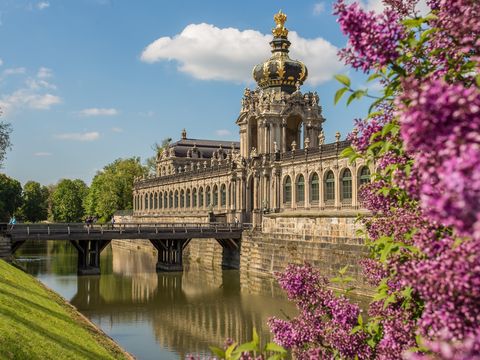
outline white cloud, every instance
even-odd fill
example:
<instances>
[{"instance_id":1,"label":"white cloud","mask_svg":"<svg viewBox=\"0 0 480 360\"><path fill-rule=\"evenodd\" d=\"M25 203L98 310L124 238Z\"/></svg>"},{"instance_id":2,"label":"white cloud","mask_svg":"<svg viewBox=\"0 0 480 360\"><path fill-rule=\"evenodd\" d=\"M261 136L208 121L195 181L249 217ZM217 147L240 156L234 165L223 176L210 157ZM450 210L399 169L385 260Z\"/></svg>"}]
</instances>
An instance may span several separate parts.
<instances>
[{"instance_id":1,"label":"white cloud","mask_svg":"<svg viewBox=\"0 0 480 360\"><path fill-rule=\"evenodd\" d=\"M21 89L16 91L9 95L5 95L0 101L0 106L6 113L10 112L15 109L27 107L28 108L46 110L50 109L51 106L61 103L61 98L55 95L49 93L45 94L39 94L35 93L30 89Z\"/></svg>"},{"instance_id":2,"label":"white cloud","mask_svg":"<svg viewBox=\"0 0 480 360\"><path fill-rule=\"evenodd\" d=\"M51 69L45 67L41 67L38 71L37 73L37 77L42 79L52 77L53 74Z\"/></svg>"},{"instance_id":3,"label":"white cloud","mask_svg":"<svg viewBox=\"0 0 480 360\"><path fill-rule=\"evenodd\" d=\"M315 3L313 9L313 13L316 17L317 16L321 14L325 11L325 3L323 2L318 2L320 3Z\"/></svg>"},{"instance_id":4,"label":"white cloud","mask_svg":"<svg viewBox=\"0 0 480 360\"><path fill-rule=\"evenodd\" d=\"M3 59L0 58L0 66L4 65L3 64Z\"/></svg>"},{"instance_id":5,"label":"white cloud","mask_svg":"<svg viewBox=\"0 0 480 360\"><path fill-rule=\"evenodd\" d=\"M220 130L216 130L215 133L218 136L223 137L231 135L231 132L229 130L225 129L218 129Z\"/></svg>"},{"instance_id":6,"label":"white cloud","mask_svg":"<svg viewBox=\"0 0 480 360\"><path fill-rule=\"evenodd\" d=\"M99 132L86 132L84 133L69 133L57 134L56 133L55 138L63 140L85 141L93 141L97 140L100 136Z\"/></svg>"},{"instance_id":7,"label":"white cloud","mask_svg":"<svg viewBox=\"0 0 480 360\"><path fill-rule=\"evenodd\" d=\"M24 74L26 73L26 69L23 67L20 67L16 68L10 68L6 69L3 71L3 75L7 76L11 75L15 75Z\"/></svg>"},{"instance_id":8,"label":"white cloud","mask_svg":"<svg viewBox=\"0 0 480 360\"><path fill-rule=\"evenodd\" d=\"M23 86L9 94L4 94L0 99L0 107L5 113L24 108L46 110L50 109L53 105L59 104L62 101L60 97L51 93L50 90L55 90L56 86L42 79L27 77L24 81ZM26 73L26 68L9 68L2 73L5 75L19 74L21 75ZM50 75L53 73L49 70Z\"/></svg>"},{"instance_id":9,"label":"white cloud","mask_svg":"<svg viewBox=\"0 0 480 360\"><path fill-rule=\"evenodd\" d=\"M241 31L234 28L225 28L221 29L209 24L204 23L200 24L191 24L185 27L181 33L173 37L161 37L150 44L142 51L141 60L148 63L170 60L176 60L179 64L179 70L201 80L222 80L238 82L252 82L251 73L253 66L267 59L270 53L270 45L271 35L266 35L254 30L247 30ZM292 31L289 36L292 43L290 55L292 59L299 59L305 63L309 71L309 76L308 80L313 86L330 79L343 67L337 59L337 48L322 38L309 39L301 38L297 33Z\"/></svg>"},{"instance_id":10,"label":"white cloud","mask_svg":"<svg viewBox=\"0 0 480 360\"><path fill-rule=\"evenodd\" d=\"M123 132L123 129L118 127L113 127L112 130L114 132L119 133Z\"/></svg>"},{"instance_id":11,"label":"white cloud","mask_svg":"<svg viewBox=\"0 0 480 360\"><path fill-rule=\"evenodd\" d=\"M27 98L27 102L30 107L36 109L45 109L43 110L49 109L53 105L61 103L61 99L57 96L50 94L44 94L42 95L32 95Z\"/></svg>"},{"instance_id":12,"label":"white cloud","mask_svg":"<svg viewBox=\"0 0 480 360\"><path fill-rule=\"evenodd\" d=\"M88 108L80 111L79 112L80 115L89 117L96 116L114 116L118 114L117 110L113 108Z\"/></svg>"},{"instance_id":13,"label":"white cloud","mask_svg":"<svg viewBox=\"0 0 480 360\"><path fill-rule=\"evenodd\" d=\"M43 157L52 156L52 153L48 152L35 152L33 155L37 157Z\"/></svg>"},{"instance_id":14,"label":"white cloud","mask_svg":"<svg viewBox=\"0 0 480 360\"><path fill-rule=\"evenodd\" d=\"M42 1L38 3L37 3L36 7L40 10L46 9L46 8L50 7L50 3L46 1Z\"/></svg>"}]
</instances>

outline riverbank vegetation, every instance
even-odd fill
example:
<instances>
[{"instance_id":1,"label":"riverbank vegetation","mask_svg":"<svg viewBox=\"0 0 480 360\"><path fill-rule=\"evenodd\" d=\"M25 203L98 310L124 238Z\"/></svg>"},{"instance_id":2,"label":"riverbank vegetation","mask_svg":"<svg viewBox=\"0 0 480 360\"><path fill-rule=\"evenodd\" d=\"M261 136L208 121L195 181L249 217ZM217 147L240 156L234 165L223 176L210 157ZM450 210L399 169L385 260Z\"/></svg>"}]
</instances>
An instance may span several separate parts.
<instances>
[{"instance_id":1,"label":"riverbank vegetation","mask_svg":"<svg viewBox=\"0 0 480 360\"><path fill-rule=\"evenodd\" d=\"M38 281L29 275L0 259L0 359L132 359L117 344L92 324L59 296L46 288Z\"/></svg>"}]
</instances>

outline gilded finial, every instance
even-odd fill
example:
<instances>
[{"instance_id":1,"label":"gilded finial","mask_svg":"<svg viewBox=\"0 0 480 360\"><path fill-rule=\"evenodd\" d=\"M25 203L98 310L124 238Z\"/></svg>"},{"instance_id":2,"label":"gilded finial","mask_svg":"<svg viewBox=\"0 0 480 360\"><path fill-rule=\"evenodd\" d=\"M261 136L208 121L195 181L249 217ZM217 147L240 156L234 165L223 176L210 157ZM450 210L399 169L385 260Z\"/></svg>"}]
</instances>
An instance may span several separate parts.
<instances>
[{"instance_id":1,"label":"gilded finial","mask_svg":"<svg viewBox=\"0 0 480 360\"><path fill-rule=\"evenodd\" d=\"M274 15L274 20L276 24L276 26L272 31L273 35L276 37L286 37L288 34L288 29L284 27L284 25L287 19L287 15L280 10L279 12Z\"/></svg>"}]
</instances>

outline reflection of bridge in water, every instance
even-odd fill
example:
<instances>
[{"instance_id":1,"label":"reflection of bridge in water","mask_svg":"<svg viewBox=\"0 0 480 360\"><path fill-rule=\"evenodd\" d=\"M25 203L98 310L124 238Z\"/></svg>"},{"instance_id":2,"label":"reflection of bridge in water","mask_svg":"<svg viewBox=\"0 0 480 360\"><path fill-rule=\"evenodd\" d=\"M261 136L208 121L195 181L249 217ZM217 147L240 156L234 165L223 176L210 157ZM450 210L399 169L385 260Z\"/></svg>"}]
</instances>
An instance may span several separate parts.
<instances>
[{"instance_id":1,"label":"reflection of bridge in water","mask_svg":"<svg viewBox=\"0 0 480 360\"><path fill-rule=\"evenodd\" d=\"M12 226L0 222L0 238L3 240L7 238L11 256L26 240L60 240L69 241L76 249L78 253L78 262L77 269L79 275L87 275L100 274L100 255L113 239L148 239L158 251L156 268L163 271L179 271L183 269L182 259L184 250L192 238L209 239L215 239L226 252L238 252L242 233L245 228L250 228L250 224L206 223L131 223L117 224L113 227L109 225L92 225L61 223L53 224L20 224Z\"/></svg>"},{"instance_id":2,"label":"reflection of bridge in water","mask_svg":"<svg viewBox=\"0 0 480 360\"><path fill-rule=\"evenodd\" d=\"M172 350L184 357L186 353L202 353L211 345L221 345L228 336L238 341L250 340L253 326L267 334L266 320L270 315L280 315L280 309L285 308L291 313L291 306L284 299L258 296L256 302L255 295L239 296L240 288L240 279L239 272L200 268L198 264L189 264L183 273L155 273L155 259L151 252L126 250L113 246L113 274L99 277L78 277L77 293L70 302L90 317L108 321L112 323L141 321L151 323L154 330L156 340L164 347Z\"/></svg>"}]
</instances>

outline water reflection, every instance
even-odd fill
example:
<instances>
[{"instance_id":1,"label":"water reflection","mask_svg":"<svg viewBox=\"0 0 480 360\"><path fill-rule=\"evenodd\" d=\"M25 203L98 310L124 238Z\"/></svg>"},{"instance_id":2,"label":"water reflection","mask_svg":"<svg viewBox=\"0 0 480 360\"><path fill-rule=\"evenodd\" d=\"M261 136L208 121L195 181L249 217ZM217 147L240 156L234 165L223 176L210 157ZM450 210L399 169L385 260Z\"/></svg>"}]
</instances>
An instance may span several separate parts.
<instances>
[{"instance_id":1,"label":"water reflection","mask_svg":"<svg viewBox=\"0 0 480 360\"><path fill-rule=\"evenodd\" d=\"M56 291L70 299L71 303L139 359L170 359L182 358L189 353L207 354L209 345L221 345L228 336L242 342L250 340L254 325L265 342L270 338L265 319L273 315L280 316L283 311L293 315L293 307L285 299L273 280L240 275L239 271L231 270L223 271L219 268L205 268L196 263L188 265L183 273L155 273L156 258L151 250L127 249L115 243L103 251L101 262L102 275L76 277L76 253L69 245L61 242L48 242L39 246L26 243L20 253L21 258L36 257L42 261L29 261L25 263L29 272L37 276ZM72 291L76 284L74 294L69 297L64 294Z\"/></svg>"}]
</instances>

